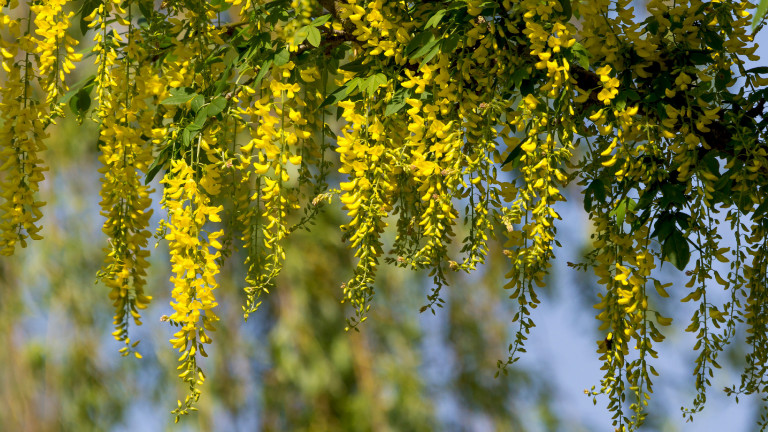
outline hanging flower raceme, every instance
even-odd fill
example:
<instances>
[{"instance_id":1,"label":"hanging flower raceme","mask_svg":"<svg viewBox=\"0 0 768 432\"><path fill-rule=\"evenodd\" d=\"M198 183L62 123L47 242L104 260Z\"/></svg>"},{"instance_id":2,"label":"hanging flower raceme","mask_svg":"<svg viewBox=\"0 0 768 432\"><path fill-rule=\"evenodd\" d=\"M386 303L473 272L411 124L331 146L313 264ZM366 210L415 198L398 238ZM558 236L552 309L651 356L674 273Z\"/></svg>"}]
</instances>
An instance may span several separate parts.
<instances>
[{"instance_id":1,"label":"hanging flower raceme","mask_svg":"<svg viewBox=\"0 0 768 432\"><path fill-rule=\"evenodd\" d=\"M390 182L389 175L382 167L389 164L385 141L376 140L368 133L375 134L376 128L368 114L372 108L364 102L359 104L348 102L341 103L348 126L337 142L342 165L339 171L348 175L348 182L343 182L340 186L343 192L341 200L351 221L342 227L358 261L353 277L342 286L345 302L349 301L355 310L356 317L348 319L348 329L353 328L366 319L366 314L370 307L369 303L373 292L373 284L380 257L383 253L381 234L386 226L384 219L390 208L392 187L386 187Z\"/></svg>"},{"instance_id":2,"label":"hanging flower raceme","mask_svg":"<svg viewBox=\"0 0 768 432\"><path fill-rule=\"evenodd\" d=\"M30 32L22 33L22 21L28 29L32 27L32 15L31 10L25 19L14 19L0 11L0 27L10 36L11 40L2 39L0 50L5 79L0 86L0 141L0 198L0 255L12 255L17 244L25 248L27 239L41 239L39 220L43 217L40 208L45 204L37 198L46 167L39 154L45 150L46 127L50 122L50 114L45 106L39 104L36 98L34 85L39 76L32 61L39 47Z\"/></svg>"},{"instance_id":3,"label":"hanging flower raceme","mask_svg":"<svg viewBox=\"0 0 768 432\"><path fill-rule=\"evenodd\" d=\"M202 165L196 170L184 160L174 160L169 172L161 182L166 185L162 202L163 206L168 212L168 220L164 223L168 230L165 237L169 242L173 275L172 305L174 313L166 319L179 329L170 343L181 353L180 377L189 384L190 392L174 413L178 416L187 413L200 396L199 386L203 384L205 376L197 361L198 355L207 356L203 345L212 342L208 332L214 331L214 323L219 320L212 309L218 305L213 291L219 287L215 277L220 271L216 260L220 255L221 243L217 240L223 235L223 231L207 231L205 225L210 222L220 222L221 206L211 206L209 195L217 195L220 191L218 167L214 164Z\"/></svg>"},{"instance_id":4,"label":"hanging flower raceme","mask_svg":"<svg viewBox=\"0 0 768 432\"><path fill-rule=\"evenodd\" d=\"M302 109L305 104L300 98L301 86L295 82L291 82L291 77L295 77L294 63L289 62L274 69L271 81L263 81L261 87L263 98L253 100L253 105L242 112L259 126L251 129L251 140L240 148L240 161L245 174L244 181L255 180L255 189L248 199L252 202L238 217L241 223L246 225L242 239L248 252L246 263L249 269L246 279L249 285L246 289L247 297L245 312L246 317L258 308L260 295L269 291L281 269L285 256L283 241L290 231L288 219L289 213L299 207L296 197L297 189L291 183L293 179L290 172L294 167L302 167L302 143L312 135L307 129L307 121L302 114Z\"/></svg>"},{"instance_id":5,"label":"hanging flower raceme","mask_svg":"<svg viewBox=\"0 0 768 432\"><path fill-rule=\"evenodd\" d=\"M146 95L143 81L131 86L133 74L127 61L123 68L117 68L114 79L121 91L110 94L112 106L119 107L121 115L117 118L110 116L102 119L100 137L103 143L101 161L103 165L102 196L102 215L106 217L103 230L108 237L111 249L99 277L111 291L110 296L116 308L115 322L116 330L113 334L116 339L129 344L128 324L131 317L137 325L141 325L139 309L145 309L152 298L144 293L148 251L147 244L150 237L149 224L152 212L149 186L144 184L145 173L152 160L151 149L141 135L142 131L150 129L149 124L152 117L140 111L142 95ZM139 73L150 74L146 68ZM127 354L130 348L126 347L123 352Z\"/></svg>"},{"instance_id":6,"label":"hanging flower raceme","mask_svg":"<svg viewBox=\"0 0 768 432\"><path fill-rule=\"evenodd\" d=\"M149 67L139 65L144 51L136 48L140 33L132 26L130 12L108 2L99 5L88 19L92 20L89 26L97 29L94 50L96 54L97 73L94 78L99 107L93 119L100 123L99 135L102 143L100 160L102 164L101 213L106 219L102 229L107 236L110 247L98 277L110 290L109 296L115 308L113 337L127 345L120 349L124 356L131 353L140 358L140 354L134 350L139 341L131 343L128 327L130 322L141 325L140 310L146 308L152 297L144 293L149 253L147 246L150 235L149 226L151 214L150 187L144 184L144 179L153 158L150 144L141 134L151 135L152 113L146 109L145 99L153 96L152 71ZM117 58L117 44L107 35L114 34L106 23L111 15L126 26L126 45L132 48L124 50L122 58Z\"/></svg>"},{"instance_id":7,"label":"hanging flower raceme","mask_svg":"<svg viewBox=\"0 0 768 432\"><path fill-rule=\"evenodd\" d=\"M96 112L96 118L105 119L115 115L116 111L110 101L112 90L116 85L112 72L113 67L117 61L118 55L117 50L120 46L116 43L123 40L116 30L110 27L108 21L113 16L120 20L120 24L128 24L123 17L127 11L121 8L113 1L104 1L94 8L91 14L83 19L90 22L87 27L95 30L93 39L96 43L93 49L96 54L95 62L97 69L94 79L96 84L96 99L99 103Z\"/></svg>"},{"instance_id":8,"label":"hanging flower raceme","mask_svg":"<svg viewBox=\"0 0 768 432\"><path fill-rule=\"evenodd\" d=\"M41 86L46 94L46 101L52 108L51 114L64 115L63 111L58 102L59 96L68 89L64 79L75 69L74 62L80 61L82 54L76 54L74 48L78 45L78 41L67 32L70 26L71 18L75 15L74 11L65 12L64 8L67 4L67 0L51 0L34 4L30 8L35 15L34 23L36 28L35 32L36 36L38 71Z\"/></svg>"}]
</instances>

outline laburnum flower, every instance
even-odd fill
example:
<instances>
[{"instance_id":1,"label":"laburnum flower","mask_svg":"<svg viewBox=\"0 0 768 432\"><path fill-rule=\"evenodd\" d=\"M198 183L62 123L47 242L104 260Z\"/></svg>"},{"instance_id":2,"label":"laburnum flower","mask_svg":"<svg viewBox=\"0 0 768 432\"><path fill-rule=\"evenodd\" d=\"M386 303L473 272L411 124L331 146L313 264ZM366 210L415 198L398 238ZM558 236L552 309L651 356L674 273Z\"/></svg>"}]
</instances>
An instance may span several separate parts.
<instances>
[{"instance_id":1,"label":"laburnum flower","mask_svg":"<svg viewBox=\"0 0 768 432\"><path fill-rule=\"evenodd\" d=\"M686 73L682 73L675 79L675 83L676 87L683 91L687 90L688 89L688 85L692 83L692 78L688 75Z\"/></svg>"},{"instance_id":2,"label":"laburnum flower","mask_svg":"<svg viewBox=\"0 0 768 432\"><path fill-rule=\"evenodd\" d=\"M610 101L615 98L618 93L619 81L617 78L609 76L612 70L611 65L606 65L596 70L603 85L603 88L598 95L598 99L607 105L610 104Z\"/></svg>"}]
</instances>

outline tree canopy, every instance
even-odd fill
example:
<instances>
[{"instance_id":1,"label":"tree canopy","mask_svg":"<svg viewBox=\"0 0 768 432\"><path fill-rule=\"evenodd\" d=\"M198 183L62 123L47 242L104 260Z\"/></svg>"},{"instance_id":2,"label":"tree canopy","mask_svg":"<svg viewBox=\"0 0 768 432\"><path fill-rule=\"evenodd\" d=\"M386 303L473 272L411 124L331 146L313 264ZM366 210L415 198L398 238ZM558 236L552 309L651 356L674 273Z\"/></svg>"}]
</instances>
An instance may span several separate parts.
<instances>
[{"instance_id":1,"label":"tree canopy","mask_svg":"<svg viewBox=\"0 0 768 432\"><path fill-rule=\"evenodd\" d=\"M426 271L434 283L421 312L442 307L441 293L450 272L472 272L492 253L507 257L506 291L519 308L513 321L517 331L498 367L504 374L524 350L557 243L558 203L565 200L566 187L578 186L593 226L591 250L573 267L594 272L602 289L595 306L603 337L597 343L605 378L588 394L606 397L617 430L639 428L653 387L655 348L671 320L657 311L671 289L687 291L684 301L698 304L686 330L696 335L694 375L697 393L688 416L701 409L721 352L745 325L748 350L740 383L725 389L728 394L757 394L768 400L768 162L765 109L768 67L745 67L746 60L757 61L753 38L764 22L751 20L748 1L649 1L638 11L626 0L436 0L432 1L236 0L80 0L0 1L1 71L0 104L0 252L6 256L40 236L44 207L39 191L49 160L44 160L46 137L64 115L98 123L105 255L98 277L115 306L114 337L125 344L121 352L141 357L128 325L141 323L141 312L151 301L146 279L151 237L167 242L170 252L173 314L161 318L178 329L170 343L179 351L179 375L190 391L173 413L185 415L200 397L205 375L198 361L217 326L217 274L227 260L245 255L243 285L244 318L256 312L287 260L283 241L299 230L310 230L318 214L338 202L347 215L339 233L358 261L348 274L338 269L341 300L351 308L346 329L359 330L375 302L376 271L383 264ZM664 265L684 271L689 283L672 289L657 270ZM162 190L163 221L151 227L153 184ZM727 290L729 301L715 305L706 295L714 290ZM91 67L94 73L78 83L70 83L73 70ZM489 238L503 240L503 250L489 248ZM727 273L716 270L716 260L729 264ZM393 244L385 244L384 233L395 233ZM81 35L92 36L93 44L80 44Z\"/></svg>"}]
</instances>

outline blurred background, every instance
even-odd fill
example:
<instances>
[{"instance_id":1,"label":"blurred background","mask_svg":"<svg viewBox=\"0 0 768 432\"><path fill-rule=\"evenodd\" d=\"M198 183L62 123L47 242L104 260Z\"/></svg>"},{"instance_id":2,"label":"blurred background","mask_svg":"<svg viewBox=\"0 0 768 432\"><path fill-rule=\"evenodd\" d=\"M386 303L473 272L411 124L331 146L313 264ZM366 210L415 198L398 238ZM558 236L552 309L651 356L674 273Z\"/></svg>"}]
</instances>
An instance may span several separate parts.
<instances>
[{"instance_id":1,"label":"blurred background","mask_svg":"<svg viewBox=\"0 0 768 432\"><path fill-rule=\"evenodd\" d=\"M227 261L217 292L221 321L202 367L208 374L197 412L174 424L170 412L186 390L176 375L176 354L168 342L174 330L159 317L171 313L168 254L163 241L154 249L147 290L155 299L143 315L144 325L131 330L144 359L119 356L121 345L112 338L112 309L106 287L94 283L106 243L100 227L97 126L88 121L80 125L70 118L52 127L45 158L51 166L41 192L45 206L43 240L0 260L0 431L427 431L611 431L611 422L602 399L595 406L583 391L599 384L601 375L595 341L605 336L598 333L593 307L598 289L591 275L568 268L566 262L577 262L588 246L590 227L576 186L567 192L568 202L556 209L564 218L559 227L560 243L549 284L533 317L536 324L522 359L506 375L495 378L497 360L506 359L508 343L512 340L514 305L502 288L508 262L496 244L485 267L470 276L454 274L451 286L441 292L447 304L435 314L418 312L432 286L425 274L382 266L371 314L359 333L343 331L350 312L341 305L341 283L349 279L353 262L337 227L345 221L337 203L325 209L310 232L298 231L287 240L287 262L276 288L246 323L242 318L244 268L237 254ZM722 387L738 382L745 347L736 343L724 354L723 369L714 378L706 409L686 424L679 407L690 406L693 395L693 338L684 332L694 307L677 301L686 294L680 284L670 289L671 301L655 307L676 318L654 364L659 373L646 431L752 431L760 410L750 397L737 404L723 394ZM679 280L679 274L669 265L661 272L668 281ZM72 83L88 74L79 70ZM156 207L154 224L163 216Z\"/></svg>"}]
</instances>

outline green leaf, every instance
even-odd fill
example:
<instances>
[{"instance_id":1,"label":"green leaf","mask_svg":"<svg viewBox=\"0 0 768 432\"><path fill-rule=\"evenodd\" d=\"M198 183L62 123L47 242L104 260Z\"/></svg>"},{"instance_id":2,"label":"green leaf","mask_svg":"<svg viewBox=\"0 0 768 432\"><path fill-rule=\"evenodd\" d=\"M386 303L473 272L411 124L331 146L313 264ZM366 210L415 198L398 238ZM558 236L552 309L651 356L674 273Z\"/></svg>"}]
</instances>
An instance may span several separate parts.
<instances>
[{"instance_id":1,"label":"green leaf","mask_svg":"<svg viewBox=\"0 0 768 432\"><path fill-rule=\"evenodd\" d=\"M584 210L588 213L590 213L592 208L592 201L593 197L591 193L585 193L584 199L583 202Z\"/></svg>"},{"instance_id":2,"label":"green leaf","mask_svg":"<svg viewBox=\"0 0 768 432\"><path fill-rule=\"evenodd\" d=\"M605 184L600 178L593 180L591 184L585 189L584 205L585 211L590 212L592 208L593 199L595 199L601 203L601 204L605 204Z\"/></svg>"},{"instance_id":3,"label":"green leaf","mask_svg":"<svg viewBox=\"0 0 768 432\"><path fill-rule=\"evenodd\" d=\"M589 62L589 54L585 47L578 42L576 42L571 48L571 52L573 56L574 56L581 67L586 70L589 70L590 63Z\"/></svg>"},{"instance_id":4,"label":"green leaf","mask_svg":"<svg viewBox=\"0 0 768 432\"><path fill-rule=\"evenodd\" d=\"M625 93L622 92L621 91L613 101L613 107L619 110L623 110L626 108L627 102L627 98Z\"/></svg>"},{"instance_id":5,"label":"green leaf","mask_svg":"<svg viewBox=\"0 0 768 432\"><path fill-rule=\"evenodd\" d=\"M441 21L444 15L446 14L447 10L443 9L437 11L434 15L432 15L425 25L424 29L429 29L432 27L437 27Z\"/></svg>"},{"instance_id":6,"label":"green leaf","mask_svg":"<svg viewBox=\"0 0 768 432\"><path fill-rule=\"evenodd\" d=\"M661 208L665 208L672 204L675 204L679 206L683 205L685 202L685 185L680 183L675 184L669 183L664 183L661 187L662 196L659 204Z\"/></svg>"},{"instance_id":7,"label":"green leaf","mask_svg":"<svg viewBox=\"0 0 768 432\"><path fill-rule=\"evenodd\" d=\"M312 45L315 47L319 47L322 39L320 31L315 27L311 25L308 29L307 41Z\"/></svg>"},{"instance_id":8,"label":"green leaf","mask_svg":"<svg viewBox=\"0 0 768 432\"><path fill-rule=\"evenodd\" d=\"M323 126L323 134L328 137L332 139L337 139L337 136L326 122Z\"/></svg>"},{"instance_id":9,"label":"green leaf","mask_svg":"<svg viewBox=\"0 0 768 432\"><path fill-rule=\"evenodd\" d=\"M155 159L155 160L149 168L146 174L145 179L145 185L149 184L156 176L159 171L163 168L164 164L159 162L159 159Z\"/></svg>"},{"instance_id":10,"label":"green leaf","mask_svg":"<svg viewBox=\"0 0 768 432\"><path fill-rule=\"evenodd\" d=\"M746 73L759 74L768 74L768 66L759 66L747 70L745 71Z\"/></svg>"},{"instance_id":11,"label":"green leaf","mask_svg":"<svg viewBox=\"0 0 768 432\"><path fill-rule=\"evenodd\" d=\"M753 220L757 219L758 217L763 216L768 212L768 199L764 199L762 203L754 210L753 215Z\"/></svg>"},{"instance_id":12,"label":"green leaf","mask_svg":"<svg viewBox=\"0 0 768 432\"><path fill-rule=\"evenodd\" d=\"M514 161L521 155L522 151L522 147L523 146L519 145L513 149L511 150L503 162L502 161L501 167L503 167L507 164Z\"/></svg>"},{"instance_id":13,"label":"green leaf","mask_svg":"<svg viewBox=\"0 0 768 432\"><path fill-rule=\"evenodd\" d=\"M570 0L561 0L561 4L563 9L562 15L565 17L565 21L570 20L573 14L571 2Z\"/></svg>"},{"instance_id":14,"label":"green leaf","mask_svg":"<svg viewBox=\"0 0 768 432\"><path fill-rule=\"evenodd\" d=\"M475 3L475 5L480 11L479 16L485 17L494 16L500 12L498 11L499 5L494 1L486 1L479 4ZM467 10L465 1L454 1L452 2L448 2L458 6L461 11L464 12Z\"/></svg>"},{"instance_id":15,"label":"green leaf","mask_svg":"<svg viewBox=\"0 0 768 432\"><path fill-rule=\"evenodd\" d=\"M354 78L347 82L338 88L328 96L318 108L323 108L330 105L334 105L343 100L357 87L360 82L360 78Z\"/></svg>"},{"instance_id":16,"label":"green leaf","mask_svg":"<svg viewBox=\"0 0 768 432\"><path fill-rule=\"evenodd\" d=\"M512 85L516 88L520 88L521 85L524 79L528 78L530 75L526 68L516 68L511 75L510 80Z\"/></svg>"},{"instance_id":17,"label":"green leaf","mask_svg":"<svg viewBox=\"0 0 768 432\"><path fill-rule=\"evenodd\" d=\"M384 116L387 117L397 113L406 105L405 99L411 97L411 90L403 87L398 87L398 88L393 95L391 101L386 105Z\"/></svg>"},{"instance_id":18,"label":"green leaf","mask_svg":"<svg viewBox=\"0 0 768 432\"><path fill-rule=\"evenodd\" d=\"M631 228L632 232L636 232L639 228L643 226L650 217L651 213L650 209L647 209L641 212L635 207L635 217L631 224Z\"/></svg>"},{"instance_id":19,"label":"green leaf","mask_svg":"<svg viewBox=\"0 0 768 432\"><path fill-rule=\"evenodd\" d=\"M712 61L712 57L703 50L697 50L689 52L689 57L693 65L703 65L707 64Z\"/></svg>"},{"instance_id":20,"label":"green leaf","mask_svg":"<svg viewBox=\"0 0 768 432\"><path fill-rule=\"evenodd\" d=\"M161 169L163 168L170 157L173 150L173 145L168 145L162 149L151 165L149 167L146 174L145 181L145 185L150 183Z\"/></svg>"},{"instance_id":21,"label":"green leaf","mask_svg":"<svg viewBox=\"0 0 768 432\"><path fill-rule=\"evenodd\" d=\"M325 15L321 16L314 19L311 23L312 27L317 27L321 26L327 22L328 22L331 17L330 13Z\"/></svg>"},{"instance_id":22,"label":"green leaf","mask_svg":"<svg viewBox=\"0 0 768 432\"><path fill-rule=\"evenodd\" d=\"M308 34L308 28L310 28L310 26L306 26L298 29L294 34L294 43L295 45L299 45L303 43L307 38Z\"/></svg>"},{"instance_id":23,"label":"green leaf","mask_svg":"<svg viewBox=\"0 0 768 432\"><path fill-rule=\"evenodd\" d=\"M207 105L206 114L208 118L218 115L220 113L226 108L227 103L227 99L221 96L217 96Z\"/></svg>"},{"instance_id":24,"label":"green leaf","mask_svg":"<svg viewBox=\"0 0 768 432\"><path fill-rule=\"evenodd\" d=\"M653 16L650 16L650 17L646 19L647 24L645 30L649 33L655 35L658 33L659 27L659 23L657 19Z\"/></svg>"},{"instance_id":25,"label":"green leaf","mask_svg":"<svg viewBox=\"0 0 768 432\"><path fill-rule=\"evenodd\" d=\"M138 2L139 10L143 17L149 21L152 17L154 12L154 6L152 0L142 0Z\"/></svg>"},{"instance_id":26,"label":"green leaf","mask_svg":"<svg viewBox=\"0 0 768 432\"><path fill-rule=\"evenodd\" d=\"M627 89L622 91L622 92L626 97L629 100L636 101L640 100L640 96L638 92L634 90L630 89Z\"/></svg>"},{"instance_id":27,"label":"green leaf","mask_svg":"<svg viewBox=\"0 0 768 432\"><path fill-rule=\"evenodd\" d=\"M288 49L284 47L281 51L277 52L276 53L274 57L274 65L276 66L280 66L284 65L288 63L290 59L290 53Z\"/></svg>"},{"instance_id":28,"label":"green leaf","mask_svg":"<svg viewBox=\"0 0 768 432\"><path fill-rule=\"evenodd\" d=\"M442 40L440 47L440 51L443 53L450 54L455 50L459 43L463 38L460 33L455 33Z\"/></svg>"},{"instance_id":29,"label":"green leaf","mask_svg":"<svg viewBox=\"0 0 768 432\"><path fill-rule=\"evenodd\" d=\"M83 117L91 106L90 92L85 89L81 89L70 99L69 104L70 107L77 117Z\"/></svg>"},{"instance_id":30,"label":"green leaf","mask_svg":"<svg viewBox=\"0 0 768 432\"><path fill-rule=\"evenodd\" d=\"M753 17L752 28L754 30L762 19L763 19L765 15L768 10L768 0L761 0L757 7Z\"/></svg>"},{"instance_id":31,"label":"green leaf","mask_svg":"<svg viewBox=\"0 0 768 432\"><path fill-rule=\"evenodd\" d=\"M675 218L669 212L663 212L658 218L654 226L654 230L651 234L651 237L656 237L660 242L664 242L676 229L675 224Z\"/></svg>"},{"instance_id":32,"label":"green leaf","mask_svg":"<svg viewBox=\"0 0 768 432\"><path fill-rule=\"evenodd\" d=\"M438 41L435 41L435 42L430 50L421 62L419 67L420 67L425 64L426 64L433 58L441 51L442 40Z\"/></svg>"},{"instance_id":33,"label":"green leaf","mask_svg":"<svg viewBox=\"0 0 768 432\"><path fill-rule=\"evenodd\" d=\"M210 5L218 12L223 12L229 9L232 5L232 4L223 0L210 0Z\"/></svg>"},{"instance_id":34,"label":"green leaf","mask_svg":"<svg viewBox=\"0 0 768 432\"><path fill-rule=\"evenodd\" d=\"M677 212L674 216L675 220L680 228L684 230L685 230L689 229L690 225L690 220L691 216L686 213L682 212Z\"/></svg>"},{"instance_id":35,"label":"green leaf","mask_svg":"<svg viewBox=\"0 0 768 432\"><path fill-rule=\"evenodd\" d=\"M711 48L717 51L722 51L724 42L723 38L717 32L713 31L707 31L700 33L705 43Z\"/></svg>"},{"instance_id":36,"label":"green leaf","mask_svg":"<svg viewBox=\"0 0 768 432\"><path fill-rule=\"evenodd\" d=\"M191 101L191 104L190 104L193 111L197 112L204 106L205 102L205 97L201 95L197 94Z\"/></svg>"},{"instance_id":37,"label":"green leaf","mask_svg":"<svg viewBox=\"0 0 768 432\"><path fill-rule=\"evenodd\" d=\"M269 71L273 62L273 60L269 59L271 60L266 60L262 65L259 72L256 77L253 83L254 87L258 85L264 77Z\"/></svg>"},{"instance_id":38,"label":"green leaf","mask_svg":"<svg viewBox=\"0 0 768 432\"><path fill-rule=\"evenodd\" d=\"M643 210L647 208L654 202L657 192L658 188L656 184L653 185L645 189L642 193L636 207L637 210Z\"/></svg>"},{"instance_id":39,"label":"green leaf","mask_svg":"<svg viewBox=\"0 0 768 432\"><path fill-rule=\"evenodd\" d=\"M618 225L623 225L625 218L627 210L628 211L632 212L636 206L636 202L630 198L623 198L619 203L609 214L614 217Z\"/></svg>"},{"instance_id":40,"label":"green leaf","mask_svg":"<svg viewBox=\"0 0 768 432\"><path fill-rule=\"evenodd\" d=\"M731 72L725 69L721 69L715 76L715 88L721 91L726 89L728 85L731 80Z\"/></svg>"},{"instance_id":41,"label":"green leaf","mask_svg":"<svg viewBox=\"0 0 768 432\"><path fill-rule=\"evenodd\" d=\"M719 179L721 177L720 170L720 165L717 159L717 156L712 152L707 152L701 160L703 166L708 172L712 174Z\"/></svg>"},{"instance_id":42,"label":"green leaf","mask_svg":"<svg viewBox=\"0 0 768 432\"><path fill-rule=\"evenodd\" d=\"M227 103L227 99L221 96L217 96L209 103L201 107L192 123L184 129L193 132L201 131L208 119L217 115L223 111L226 107Z\"/></svg>"},{"instance_id":43,"label":"green leaf","mask_svg":"<svg viewBox=\"0 0 768 432\"><path fill-rule=\"evenodd\" d=\"M684 270L690 260L690 249L687 240L679 230L674 230L664 243L662 247L662 255L679 270Z\"/></svg>"},{"instance_id":44,"label":"green leaf","mask_svg":"<svg viewBox=\"0 0 768 432\"><path fill-rule=\"evenodd\" d=\"M417 59L428 54L428 52L430 56L434 56L439 50L439 46L440 40L433 37L432 40L426 44L420 47L408 57L412 59Z\"/></svg>"},{"instance_id":45,"label":"green leaf","mask_svg":"<svg viewBox=\"0 0 768 432\"><path fill-rule=\"evenodd\" d=\"M339 67L339 69L346 71L358 73L369 71L370 67L367 63L363 63L368 59L364 56L361 56L352 61L349 62Z\"/></svg>"},{"instance_id":46,"label":"green leaf","mask_svg":"<svg viewBox=\"0 0 768 432\"><path fill-rule=\"evenodd\" d=\"M412 58L417 58L413 55L417 50L421 51L426 45L435 41L435 35L430 31L423 31L415 36L408 44L406 47L405 52L406 55ZM426 49L422 54L427 52Z\"/></svg>"},{"instance_id":47,"label":"green leaf","mask_svg":"<svg viewBox=\"0 0 768 432\"><path fill-rule=\"evenodd\" d=\"M606 196L605 191L605 186L604 182L600 179L595 179L592 185L594 189L593 190L595 198L599 200L601 203L605 203Z\"/></svg>"},{"instance_id":48,"label":"green leaf","mask_svg":"<svg viewBox=\"0 0 768 432\"><path fill-rule=\"evenodd\" d=\"M170 90L171 96L167 98L160 102L160 104L165 105L177 105L184 104L190 101L199 94L192 92L192 89L188 88L176 88Z\"/></svg>"},{"instance_id":49,"label":"green leaf","mask_svg":"<svg viewBox=\"0 0 768 432\"><path fill-rule=\"evenodd\" d=\"M378 88L387 84L388 80L386 76L382 73L378 73L369 77L365 80L364 84L360 86L368 95L373 95Z\"/></svg>"},{"instance_id":50,"label":"green leaf","mask_svg":"<svg viewBox=\"0 0 768 432\"><path fill-rule=\"evenodd\" d=\"M204 128L206 121L208 117L205 114L204 110L203 110L197 114L193 122L186 126L183 132L186 133L196 133L200 131ZM193 135L188 138L189 139L185 138L185 144L189 144L188 143L194 135Z\"/></svg>"},{"instance_id":51,"label":"green leaf","mask_svg":"<svg viewBox=\"0 0 768 432\"><path fill-rule=\"evenodd\" d=\"M524 79L521 83L520 87L520 91L523 96L527 96L534 93L536 90L535 85L535 81L532 77L528 79Z\"/></svg>"},{"instance_id":52,"label":"green leaf","mask_svg":"<svg viewBox=\"0 0 768 432\"><path fill-rule=\"evenodd\" d=\"M221 93L228 87L228 83L230 76L231 71L235 63L235 59L231 59L224 71L216 82L215 87L215 93Z\"/></svg>"},{"instance_id":53,"label":"green leaf","mask_svg":"<svg viewBox=\"0 0 768 432\"><path fill-rule=\"evenodd\" d=\"M199 131L201 126L196 123L192 123L182 130L182 141L184 148L189 148L193 138L196 136Z\"/></svg>"},{"instance_id":54,"label":"green leaf","mask_svg":"<svg viewBox=\"0 0 768 432\"><path fill-rule=\"evenodd\" d=\"M82 89L86 89L89 93L95 85L95 75L92 75L85 78L71 86L69 91L61 98L60 103L67 104L70 100L73 97Z\"/></svg>"}]
</instances>

